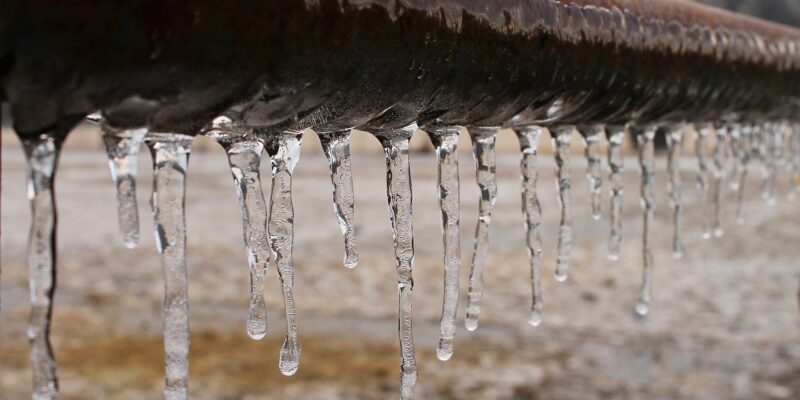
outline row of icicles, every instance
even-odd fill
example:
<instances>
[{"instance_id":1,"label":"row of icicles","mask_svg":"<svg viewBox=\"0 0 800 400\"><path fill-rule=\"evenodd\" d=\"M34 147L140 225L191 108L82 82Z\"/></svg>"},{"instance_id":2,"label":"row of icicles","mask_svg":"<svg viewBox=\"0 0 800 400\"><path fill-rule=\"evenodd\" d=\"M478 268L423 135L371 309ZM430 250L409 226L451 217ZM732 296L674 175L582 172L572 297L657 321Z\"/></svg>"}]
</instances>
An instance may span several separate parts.
<instances>
[{"instance_id":1,"label":"row of icicles","mask_svg":"<svg viewBox=\"0 0 800 400\"><path fill-rule=\"evenodd\" d=\"M293 375L299 368L301 351L295 315L292 254L294 213L291 194L292 174L299 158L302 132L289 131L260 137L230 118L218 117L204 133L226 150L241 208L251 281L247 334L255 340L266 336L267 312L264 297L264 280L271 256L275 259L283 293L287 322L286 338L280 353L279 368L284 375ZM186 399L188 395L189 326L185 248L186 242L184 203L186 175L193 136L151 132L145 129L115 130L99 120L117 192L120 231L125 245L131 248L139 243L139 225L135 191L138 151L144 142L153 154L154 174L152 205L158 251L161 255L165 284L165 297L163 314L167 399ZM800 171L800 133L787 123L740 124L698 125L696 130L697 181L706 209L703 236L722 236L721 209L726 182L736 193L737 222L742 223L745 185L753 160L761 160L765 173L764 198L775 201L779 170L788 169L792 183L789 195L792 199L798 193L797 178ZM630 130L637 139L641 174L641 201L644 212L643 258L644 274L635 313L646 316L651 300L652 272L651 230L654 214L654 139L657 133L666 135L670 197L674 215L674 257L682 257L681 221L683 209L681 192L680 153L686 125L678 124L664 127L577 127L584 140L593 218L600 219L604 168L600 145L604 136L607 140L610 192L610 218L609 259L618 259L622 236L623 180L623 137ZM57 393L56 367L48 337L55 275L55 216L53 184L60 144L52 135L22 140L28 161L28 183L33 217L28 254L32 307L29 330L35 399L53 399ZM385 150L388 199L394 238L399 295L399 333L401 348L401 399L412 399L417 374L411 322L412 269L414 252L409 161L409 139L418 127L414 124L402 129L375 133ZM444 247L444 294L437 358L447 360L452 356L458 305L460 265L459 220L458 127L444 127L427 131L436 149ZM497 194L495 143L500 128L469 128L480 191L479 214L470 273L465 325L470 332L477 328L484 290L483 273L488 250L491 217ZM537 145L546 128L530 127L515 129L521 147L522 197L530 261L532 293L530 325L537 326L542 322L543 302L541 286L542 243L541 234L542 211L537 193ZM318 134L329 162L335 210L345 241L344 266L355 268L359 256L354 233L354 197L348 131ZM555 277L560 282L567 280L572 239L570 148L574 126L552 129L560 210ZM267 204L260 182L261 153L266 150L270 157L272 182Z\"/></svg>"}]
</instances>

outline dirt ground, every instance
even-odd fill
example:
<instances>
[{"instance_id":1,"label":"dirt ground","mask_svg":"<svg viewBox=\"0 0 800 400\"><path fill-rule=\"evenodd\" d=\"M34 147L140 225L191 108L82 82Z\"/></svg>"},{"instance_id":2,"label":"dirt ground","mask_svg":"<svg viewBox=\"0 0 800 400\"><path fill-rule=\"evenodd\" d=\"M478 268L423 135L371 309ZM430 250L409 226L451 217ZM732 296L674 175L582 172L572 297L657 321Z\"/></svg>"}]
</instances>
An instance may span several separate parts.
<instances>
[{"instance_id":1,"label":"dirt ground","mask_svg":"<svg viewBox=\"0 0 800 400\"><path fill-rule=\"evenodd\" d=\"M771 208L760 199L758 174L749 184L746 226L734 226L731 192L725 208L727 234L722 239L702 240L699 229L705 212L694 184L694 159L686 153L684 176L688 208L685 227L686 257L678 262L671 257L671 220L663 155L658 159L656 228L654 235L656 267L653 313L646 321L635 318L632 311L641 275L641 216L634 154L626 158L625 238L620 262L607 261L608 206L601 221L591 219L582 157L573 162L575 242L571 278L561 285L552 278L558 213L551 157L542 158L540 193L545 213L544 323L536 329L527 325L530 296L529 270L521 217L517 152L503 152L498 158L499 196L493 221L491 252L486 273L486 298L479 331L471 333L463 329L463 306L477 210L477 189L466 140L462 149L462 298L454 358L443 364L435 356L442 291L441 242L433 154L420 151L412 157L416 246L414 316L419 372L418 399L800 399L800 314L797 298L800 269L800 214L797 204L783 200ZM245 333L248 275L238 207L225 157L208 144L191 157L188 187L188 253L192 334L190 389L192 399L397 399L399 358L395 319L397 303L390 228L385 202L384 164L378 142L360 137L362 150L354 155L356 210L361 260L355 271L342 267L342 240L333 211L326 161L314 136L308 136L293 188L296 215L296 298L303 359L298 375L283 378L276 367L285 324L274 266L268 273L269 334L263 341L252 341ZM145 154L140 164L139 195L143 240L139 248L127 251L118 239L113 189L103 153L77 145L78 140L67 142L57 179L59 214L59 271L52 336L59 366L63 399L161 399L164 375L160 312L163 289L147 203L150 190L149 156ZM0 315L0 400L29 398L30 380L25 333L29 305L24 251L30 214L25 196L23 156L13 139L4 139L2 168L2 311ZM503 148L514 148L513 135L503 132Z\"/></svg>"}]
</instances>

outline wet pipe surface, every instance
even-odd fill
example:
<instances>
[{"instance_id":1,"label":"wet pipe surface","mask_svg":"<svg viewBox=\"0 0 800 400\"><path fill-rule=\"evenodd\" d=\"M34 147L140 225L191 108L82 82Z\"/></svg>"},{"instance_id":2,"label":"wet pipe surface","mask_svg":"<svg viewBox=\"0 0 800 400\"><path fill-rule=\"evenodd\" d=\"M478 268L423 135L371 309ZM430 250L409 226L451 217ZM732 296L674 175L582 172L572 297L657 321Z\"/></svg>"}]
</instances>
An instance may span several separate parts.
<instances>
[{"instance_id":1,"label":"wet pipe surface","mask_svg":"<svg viewBox=\"0 0 800 400\"><path fill-rule=\"evenodd\" d=\"M347 136L355 128L374 133L385 149L389 211L395 241L401 358L400 398L413 399L417 370L411 321L414 247L409 152L409 136L420 127L429 132L437 150L445 252L445 290L438 357L445 361L452 356L460 270L458 232L457 167L448 155L454 151L453 127L466 126L472 138L481 209L471 266L467 329L477 329L483 292L482 275L489 243L489 228L497 191L495 141L501 127L516 129L523 153L524 210L531 258L532 298L530 325L542 323L540 213L536 191L536 142L541 133L553 135L561 215L558 235L556 280L567 281L572 243L570 138L576 126L585 138L590 165L600 162L594 144L607 132L612 200L609 257L616 258L621 237L621 140L627 128L637 136L640 155L644 274L636 313L645 317L650 310L653 263L650 240L653 211L654 138L659 129L681 132L686 122L697 125L698 184L709 205L719 211L722 186L731 168L735 183L747 170L750 157L760 158L768 172L765 198L775 199L774 182L781 169L797 176L799 136L793 121L797 108L800 31L680 1L564 1L482 2L465 0L432 2L250 2L234 8L215 3L98 5L93 3L10 2L0 20L3 94L26 153L33 220L28 251L32 306L29 334L35 398L55 398L59 386L49 332L55 282L55 201L53 186L61 143L74 125L88 115L101 126L118 191L120 226L126 246L137 245L138 215L134 199L136 155L142 142L152 151L154 166L152 208L165 282L164 327L167 400L188 397L189 333L186 261L185 184L193 135L209 135L226 149L242 211L252 284L248 333L258 340L266 328L262 280L272 254L280 280L288 324L279 362L280 372L292 376L300 366L301 352L294 299L292 174L298 161L303 129L312 128L322 137L330 163L336 209L348 249L344 264L355 267L352 184ZM270 156L272 183L268 199L260 188L260 154L264 149ZM680 247L680 186L673 181L676 256ZM707 235L720 234L716 211L705 223ZM682 139L679 134L669 136L673 146ZM594 170L592 186L602 185ZM714 151L707 147L713 134Z\"/></svg>"}]
</instances>

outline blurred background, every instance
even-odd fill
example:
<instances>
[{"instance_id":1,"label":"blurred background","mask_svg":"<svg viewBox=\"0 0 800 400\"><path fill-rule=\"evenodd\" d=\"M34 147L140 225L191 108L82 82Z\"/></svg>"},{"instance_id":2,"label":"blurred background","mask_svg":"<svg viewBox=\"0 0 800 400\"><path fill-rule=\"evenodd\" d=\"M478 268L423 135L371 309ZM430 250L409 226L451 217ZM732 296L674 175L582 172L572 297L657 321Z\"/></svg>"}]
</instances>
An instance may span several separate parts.
<instances>
[{"instance_id":1,"label":"blurred background","mask_svg":"<svg viewBox=\"0 0 800 400\"><path fill-rule=\"evenodd\" d=\"M800 399L800 313L797 296L800 273L800 215L797 204L785 200L789 177L781 175L780 202L770 207L761 199L762 171L756 164L748 184L745 226L734 225L734 193L726 192L724 238L705 240L700 235L705 202L695 187L696 163L688 130L681 168L687 206L684 231L687 257L679 261L671 257L672 211L668 200L665 156L659 153L656 180L657 205L654 237L656 266L653 311L647 321L635 318L632 311L641 279L641 216L637 156L629 144L626 154L624 240L620 262L607 261L608 202L606 185L602 220L591 219L581 140L574 135L573 179L574 243L571 279L560 285L553 278L558 212L550 139L542 138L540 195L543 211L545 323L535 329L527 325L530 296L529 268L521 212L518 144L512 132L502 131L498 144L499 197L493 217L484 309L477 333L463 330L464 301L477 211L477 193L468 137L463 133L460 142L462 218L462 293L454 358L443 364L435 356L442 291L440 215L436 198L436 166L427 135L418 131L413 140L412 172L416 239L414 317L419 375L417 394L419 399ZM248 270L241 235L241 218L224 152L206 138L197 138L191 160L187 189L188 253L192 334L190 388L193 399L396 399L399 374L396 285L391 232L385 201L384 163L380 144L366 132L353 133L357 229L362 259L354 271L342 267L342 240L332 207L327 163L315 134L306 133L294 181L296 297L303 354L300 371L294 377L282 377L276 365L286 323L274 264L268 273L269 335L262 341L251 341L244 332L248 300ZM140 157L139 200L143 242L134 251L123 248L117 233L114 191L96 127L84 124L66 142L57 179L59 215L59 271L52 336L59 367L63 399L161 399L164 375L161 330L162 281L148 205L151 187L150 158L145 150ZM25 332L29 307L25 251L30 214L25 194L24 159L4 108L2 142L2 312L0 316L0 399L28 399L31 385ZM782 22L800 24L800 1L707 1Z\"/></svg>"}]
</instances>

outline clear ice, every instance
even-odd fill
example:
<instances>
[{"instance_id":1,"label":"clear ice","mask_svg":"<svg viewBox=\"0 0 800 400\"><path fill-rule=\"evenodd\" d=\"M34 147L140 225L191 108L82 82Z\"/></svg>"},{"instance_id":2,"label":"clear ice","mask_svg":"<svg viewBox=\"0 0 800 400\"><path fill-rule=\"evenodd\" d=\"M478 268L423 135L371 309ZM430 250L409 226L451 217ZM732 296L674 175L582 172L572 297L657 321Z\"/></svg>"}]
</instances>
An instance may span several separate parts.
<instances>
[{"instance_id":1,"label":"clear ice","mask_svg":"<svg viewBox=\"0 0 800 400\"><path fill-rule=\"evenodd\" d=\"M417 377L417 370L412 327L412 308L414 244L413 235L412 198L409 152L409 139L417 128L416 123L404 128L376 133L384 149L386 164L388 204L394 241L395 257L398 285L399 310L398 329L401 353L401 377L400 400L413 400Z\"/></svg>"},{"instance_id":2,"label":"clear ice","mask_svg":"<svg viewBox=\"0 0 800 400\"><path fill-rule=\"evenodd\" d=\"M603 182L602 177L602 157L600 151L600 142L602 135L605 131L604 126L599 125L580 129L579 130L585 142L585 154L587 162L587 169L586 173L590 190L592 216L595 220L599 220L602 215L602 205L601 207Z\"/></svg>"},{"instance_id":3,"label":"clear ice","mask_svg":"<svg viewBox=\"0 0 800 400\"><path fill-rule=\"evenodd\" d=\"M622 146L624 139L626 128L622 126L609 126L607 129L608 151L608 161L610 169L609 181L610 183L610 233L608 245L608 258L612 260L619 259L620 250L622 239L622 216L624 188L624 165L623 150Z\"/></svg>"},{"instance_id":4,"label":"clear ice","mask_svg":"<svg viewBox=\"0 0 800 400\"><path fill-rule=\"evenodd\" d=\"M722 237L724 233L722 225L722 211L724 195L724 184L727 172L728 140L728 132L727 127L717 127L715 130L715 137L716 141L714 153L714 167L713 171L714 183L712 194L714 205L714 212L713 233L715 237Z\"/></svg>"},{"instance_id":5,"label":"clear ice","mask_svg":"<svg viewBox=\"0 0 800 400\"><path fill-rule=\"evenodd\" d=\"M453 354L454 341L459 294L459 281L461 264L460 235L459 223L460 219L460 192L458 154L457 150L459 127L449 127L434 130L428 134L435 146L438 163L438 194L441 212L444 253L444 289L443 304L440 323L440 337L437 349L437 357L443 361L449 360Z\"/></svg>"},{"instance_id":6,"label":"clear ice","mask_svg":"<svg viewBox=\"0 0 800 400\"><path fill-rule=\"evenodd\" d=\"M496 161L495 149L496 139L499 128L495 127L470 127L468 130L473 143L473 156L476 168L476 180L480 189L479 206L479 219L476 228L472 261L470 271L465 323L466 330L473 331L477 329L482 305L484 288L483 273L488 252L489 234L492 212L497 196Z\"/></svg>"},{"instance_id":7,"label":"clear ice","mask_svg":"<svg viewBox=\"0 0 800 400\"><path fill-rule=\"evenodd\" d=\"M27 161L27 192L31 208L31 224L28 241L27 256L31 305L31 310L27 334L30 345L30 357L33 374L33 388L32 399L37 400L56 399L58 391L58 383L56 365L49 337L54 293L56 280L56 209L53 185L59 157L60 145L55 137L50 135L42 135L35 138L24 138L22 142Z\"/></svg>"},{"instance_id":8,"label":"clear ice","mask_svg":"<svg viewBox=\"0 0 800 400\"><path fill-rule=\"evenodd\" d=\"M541 325L542 319L543 301L541 285L541 268L543 248L541 234L542 211L537 192L538 176L538 143L544 128L534 126L516 129L515 132L518 138L522 154L521 161L522 183L522 210L525 218L526 240L530 262L532 295L531 312L528 323L533 326Z\"/></svg>"},{"instance_id":9,"label":"clear ice","mask_svg":"<svg viewBox=\"0 0 800 400\"><path fill-rule=\"evenodd\" d=\"M267 310L264 295L264 280L270 259L269 237L267 230L268 208L264 198L260 175L261 157L264 147L262 142L253 136L249 130L233 122L230 118L222 116L215 119L205 135L220 144L226 152L234 182L243 220L243 234L250 274L250 295L247 325L247 334L257 341L265 336L267 329Z\"/></svg>"},{"instance_id":10,"label":"clear ice","mask_svg":"<svg viewBox=\"0 0 800 400\"><path fill-rule=\"evenodd\" d=\"M280 133L276 133L267 138L267 149L270 154L272 169L272 183L270 201L270 209L268 226L271 249L274 254L281 285L284 301L287 323L287 331L285 340L280 353L279 366L281 373L287 376L294 375L299 368L301 354L296 317L296 310L293 292L294 270L292 255L294 236L294 210L292 200L292 175L300 157L302 132L287 131Z\"/></svg>"},{"instance_id":11,"label":"clear ice","mask_svg":"<svg viewBox=\"0 0 800 400\"><path fill-rule=\"evenodd\" d=\"M568 279L568 274L572 242L571 185L571 174L570 161L571 139L574 127L561 127L556 130L554 138L557 186L559 192L560 220L558 236L555 278L558 282L564 282Z\"/></svg>"},{"instance_id":12,"label":"clear ice","mask_svg":"<svg viewBox=\"0 0 800 400\"><path fill-rule=\"evenodd\" d=\"M754 133L752 125L743 125L739 131L741 135L736 143L738 148L738 158L737 163L740 165L739 170L736 198L737 196L736 215L736 223L740 225L745 223L744 205L746 184L749 174L750 166L754 151L753 147L754 143Z\"/></svg>"},{"instance_id":13,"label":"clear ice","mask_svg":"<svg viewBox=\"0 0 800 400\"><path fill-rule=\"evenodd\" d=\"M652 296L652 285L654 264L651 239L651 232L654 216L655 204L653 180L655 167L654 148L655 128L645 128L637 138L639 145L639 159L641 171L641 202L643 210L643 235L642 239L643 251L643 275L641 288L638 301L635 307L636 313L640 316L646 316L649 312L649 307Z\"/></svg>"},{"instance_id":14,"label":"clear ice","mask_svg":"<svg viewBox=\"0 0 800 400\"><path fill-rule=\"evenodd\" d=\"M350 154L350 130L321 134L318 135L329 163L333 192L334 208L344 238L345 246L344 266L348 268L355 268L358 262L358 250L355 236L354 195Z\"/></svg>"},{"instance_id":15,"label":"clear ice","mask_svg":"<svg viewBox=\"0 0 800 400\"><path fill-rule=\"evenodd\" d=\"M708 203L712 200L709 195L709 172L710 170L708 156L708 135L715 129L710 124L696 129L697 135L695 147L698 165L697 180L697 185L701 195L701 202L703 206L702 211L703 215L702 217L703 221L702 234L703 238L707 239L711 238L710 216L708 211Z\"/></svg>"},{"instance_id":16,"label":"clear ice","mask_svg":"<svg viewBox=\"0 0 800 400\"><path fill-rule=\"evenodd\" d=\"M139 149L147 132L146 128L123 130L114 129L106 124L101 119L101 132L109 162L112 178L116 188L119 228L124 245L129 248L134 248L138 245L140 237L139 219L136 192L136 183Z\"/></svg>"},{"instance_id":17,"label":"clear ice","mask_svg":"<svg viewBox=\"0 0 800 400\"><path fill-rule=\"evenodd\" d=\"M167 133L150 133L146 136L145 141L152 154L154 169L153 175L154 183L151 203L154 220L156 245L160 254L164 276L165 294L163 312L166 377L165 400L184 400L188 398L189 335L188 284L186 258L185 185L189 158L193 137L187 135Z\"/></svg>"},{"instance_id":18,"label":"clear ice","mask_svg":"<svg viewBox=\"0 0 800 400\"><path fill-rule=\"evenodd\" d=\"M670 193L670 200L673 211L673 237L672 246L673 256L677 259L683 258L683 244L681 235L682 227L683 201L682 197L681 162L680 163L682 141L685 128L683 124L668 127L666 134L666 138L668 150L668 157L667 164L669 180L668 188Z\"/></svg>"}]
</instances>

